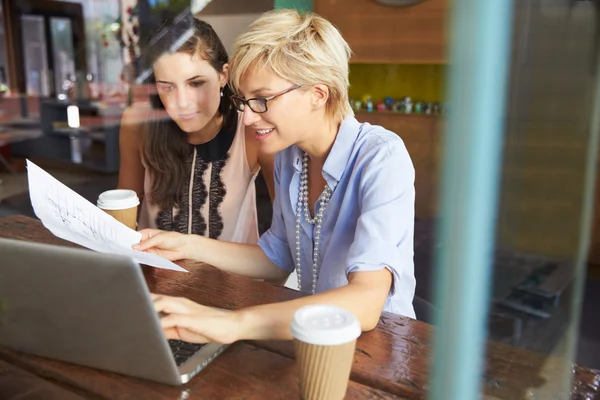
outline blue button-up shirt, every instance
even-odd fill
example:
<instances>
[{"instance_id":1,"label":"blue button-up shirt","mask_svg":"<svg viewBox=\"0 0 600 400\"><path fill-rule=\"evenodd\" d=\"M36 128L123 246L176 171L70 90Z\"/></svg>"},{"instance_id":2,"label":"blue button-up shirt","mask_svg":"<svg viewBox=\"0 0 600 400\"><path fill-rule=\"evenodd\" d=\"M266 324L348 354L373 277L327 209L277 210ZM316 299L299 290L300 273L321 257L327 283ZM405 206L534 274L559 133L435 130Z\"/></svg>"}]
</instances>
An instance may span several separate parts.
<instances>
[{"instance_id":1,"label":"blue button-up shirt","mask_svg":"<svg viewBox=\"0 0 600 400\"><path fill-rule=\"evenodd\" d=\"M415 288L413 257L414 211L415 198L413 165L403 142L397 135L381 127L358 122L353 116L344 120L322 170L323 176L330 188L336 187L324 212L319 250L317 292L326 291L348 284L348 273L389 269L393 275L393 284L383 310L415 318L412 302ZM275 191L272 225L261 237L258 244L273 263L291 273L295 269L296 237L296 214L303 154L298 147L292 146L276 154L274 171ZM301 269L302 289L309 292L312 286L313 232L314 225L308 224L302 215L300 234Z\"/></svg>"}]
</instances>

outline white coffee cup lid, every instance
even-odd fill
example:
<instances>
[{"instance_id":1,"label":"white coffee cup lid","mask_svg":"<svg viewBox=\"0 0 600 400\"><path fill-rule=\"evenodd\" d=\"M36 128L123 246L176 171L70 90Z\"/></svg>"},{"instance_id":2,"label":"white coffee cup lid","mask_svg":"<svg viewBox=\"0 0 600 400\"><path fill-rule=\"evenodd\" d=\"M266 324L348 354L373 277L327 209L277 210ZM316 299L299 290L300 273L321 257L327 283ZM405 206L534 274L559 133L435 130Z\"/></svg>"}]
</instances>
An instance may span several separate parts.
<instances>
[{"instance_id":1,"label":"white coffee cup lid","mask_svg":"<svg viewBox=\"0 0 600 400\"><path fill-rule=\"evenodd\" d=\"M291 326L292 335L298 340L307 343L317 345L339 345L351 342L359 337L361 333L361 328L359 322L353 314L346 310L336 306L330 305L309 305L298 309L295 314Z\"/></svg>"},{"instance_id":2,"label":"white coffee cup lid","mask_svg":"<svg viewBox=\"0 0 600 400\"><path fill-rule=\"evenodd\" d=\"M131 190L120 189L116 189L103 192L99 197L97 201L97 206L102 209L107 210L116 210L125 209L138 206L140 204L139 199L135 191Z\"/></svg>"}]
</instances>

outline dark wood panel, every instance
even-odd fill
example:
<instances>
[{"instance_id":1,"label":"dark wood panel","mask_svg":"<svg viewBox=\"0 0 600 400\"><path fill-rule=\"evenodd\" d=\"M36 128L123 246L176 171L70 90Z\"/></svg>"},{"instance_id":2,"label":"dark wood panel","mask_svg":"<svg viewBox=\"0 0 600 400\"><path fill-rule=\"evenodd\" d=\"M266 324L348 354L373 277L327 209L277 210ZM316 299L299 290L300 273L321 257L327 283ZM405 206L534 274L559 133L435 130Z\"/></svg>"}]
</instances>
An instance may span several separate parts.
<instances>
[{"instance_id":1,"label":"dark wood panel","mask_svg":"<svg viewBox=\"0 0 600 400\"><path fill-rule=\"evenodd\" d=\"M447 0L431 0L409 7L394 7L381 5L372 0L314 0L314 11L327 18L338 28L350 45L354 53L352 58L352 62L387 63L444 63L446 59L446 20L448 12Z\"/></svg>"},{"instance_id":2,"label":"dark wood panel","mask_svg":"<svg viewBox=\"0 0 600 400\"><path fill-rule=\"evenodd\" d=\"M338 15L353 15L357 14L366 15L379 15L387 13L405 18L418 18L424 14L438 12L446 12L448 8L447 0L427 0L415 5L406 7L395 6L388 6L380 4L374 0L314 0L314 11L318 13L322 10L335 10Z\"/></svg>"},{"instance_id":3,"label":"dark wood panel","mask_svg":"<svg viewBox=\"0 0 600 400\"><path fill-rule=\"evenodd\" d=\"M201 19L205 16L217 15L260 14L274 9L274 0L255 0L251 1L243 0L212 0L195 16Z\"/></svg>"},{"instance_id":4,"label":"dark wood panel","mask_svg":"<svg viewBox=\"0 0 600 400\"><path fill-rule=\"evenodd\" d=\"M513 49L514 57L509 71L510 79L508 94L509 103L503 156L502 187L503 196L499 208L497 229L500 247L575 261L581 240L582 197L585 187L585 164L589 138L589 125L592 102L594 77L590 67L598 56L592 52L594 17L590 2L556 3L549 7L540 7L540 1L523 0L514 9Z\"/></svg>"}]
</instances>

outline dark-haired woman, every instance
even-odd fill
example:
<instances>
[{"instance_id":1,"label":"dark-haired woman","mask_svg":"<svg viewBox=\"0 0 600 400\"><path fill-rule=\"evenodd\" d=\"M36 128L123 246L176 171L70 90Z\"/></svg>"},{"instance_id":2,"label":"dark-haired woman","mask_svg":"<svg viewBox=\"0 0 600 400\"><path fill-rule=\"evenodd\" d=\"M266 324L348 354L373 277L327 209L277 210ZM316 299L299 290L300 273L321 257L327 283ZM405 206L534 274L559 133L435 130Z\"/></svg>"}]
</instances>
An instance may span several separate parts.
<instances>
[{"instance_id":1,"label":"dark-haired woman","mask_svg":"<svg viewBox=\"0 0 600 400\"><path fill-rule=\"evenodd\" d=\"M139 228L153 228L190 234L196 234L220 240L255 244L258 239L257 217L254 180L261 169L270 193L273 193L273 155L261 154L254 131L246 131L240 115L231 102L228 84L228 55L220 39L209 24L188 15L163 26L151 41L144 55L157 91L153 107L131 106L124 112L120 137L121 162L118 187L135 190L142 201L139 218Z\"/></svg>"}]
</instances>

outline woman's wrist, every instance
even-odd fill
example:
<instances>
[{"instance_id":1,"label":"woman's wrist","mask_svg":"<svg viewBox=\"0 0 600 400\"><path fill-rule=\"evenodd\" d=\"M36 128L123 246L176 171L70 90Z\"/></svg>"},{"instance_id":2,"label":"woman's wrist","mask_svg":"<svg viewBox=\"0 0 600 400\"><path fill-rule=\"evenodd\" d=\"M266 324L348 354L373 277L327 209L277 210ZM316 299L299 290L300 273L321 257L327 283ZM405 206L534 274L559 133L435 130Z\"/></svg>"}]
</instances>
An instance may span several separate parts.
<instances>
[{"instance_id":1,"label":"woman's wrist","mask_svg":"<svg viewBox=\"0 0 600 400\"><path fill-rule=\"evenodd\" d=\"M236 311L237 316L236 316L239 327L237 340L260 340L283 339L281 331L279 333L276 324L269 315L273 313L266 309L271 305L263 305L246 308Z\"/></svg>"},{"instance_id":2,"label":"woman's wrist","mask_svg":"<svg viewBox=\"0 0 600 400\"><path fill-rule=\"evenodd\" d=\"M184 254L185 259L187 259L199 262L205 262L202 258L203 253L202 248L203 242L206 238L202 236L193 234L185 234Z\"/></svg>"},{"instance_id":3,"label":"woman's wrist","mask_svg":"<svg viewBox=\"0 0 600 400\"><path fill-rule=\"evenodd\" d=\"M236 334L236 341L241 340L257 340L261 339L255 333L257 326L256 320L251 308L239 309L241 310L234 311L234 317L236 321L236 324L239 328Z\"/></svg>"},{"instance_id":4,"label":"woman's wrist","mask_svg":"<svg viewBox=\"0 0 600 400\"><path fill-rule=\"evenodd\" d=\"M231 319L232 325L234 328L229 331L230 337L225 338L229 343L233 343L238 341L247 340L253 340L249 335L247 322L246 317L245 309L237 310L228 312L229 316Z\"/></svg>"}]
</instances>

